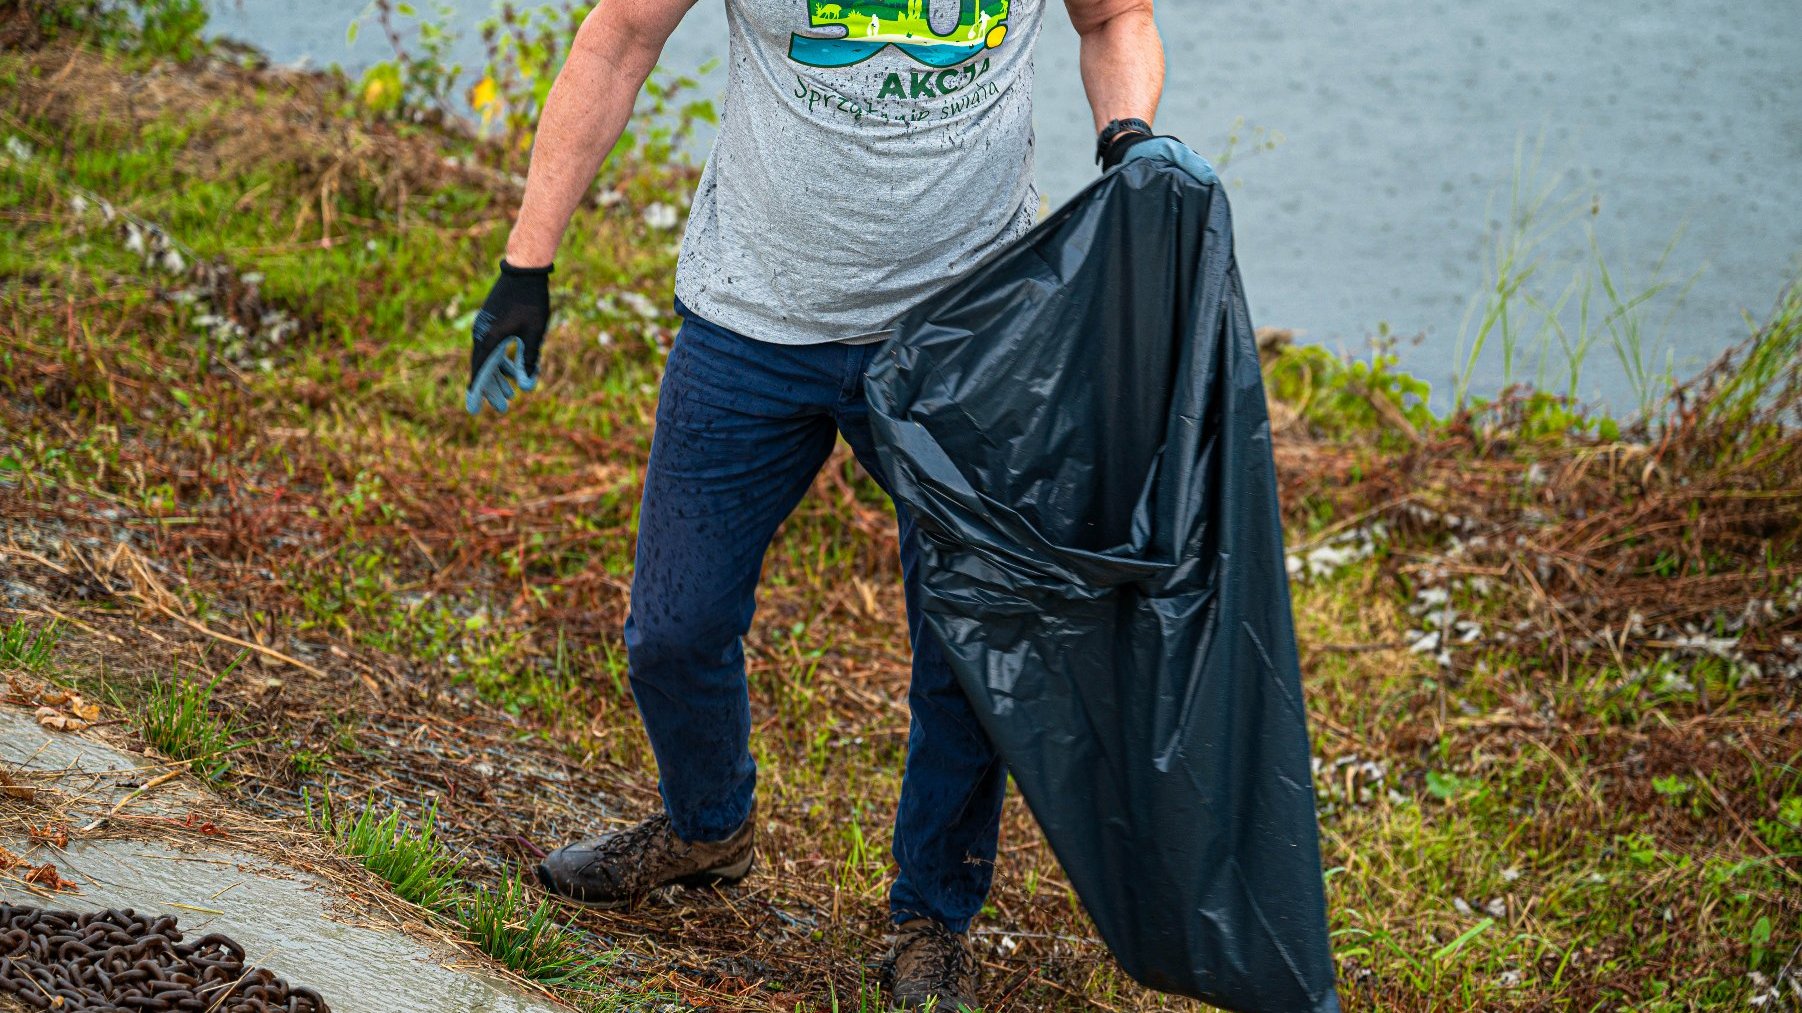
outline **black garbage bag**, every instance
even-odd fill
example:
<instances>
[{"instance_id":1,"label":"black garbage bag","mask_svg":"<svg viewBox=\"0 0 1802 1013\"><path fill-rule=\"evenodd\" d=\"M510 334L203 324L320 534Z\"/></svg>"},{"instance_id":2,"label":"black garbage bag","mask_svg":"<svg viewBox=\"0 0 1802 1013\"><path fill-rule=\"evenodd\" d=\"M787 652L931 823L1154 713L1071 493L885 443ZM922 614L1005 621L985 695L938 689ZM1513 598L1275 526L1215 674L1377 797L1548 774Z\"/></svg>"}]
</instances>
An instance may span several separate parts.
<instances>
[{"instance_id":1,"label":"black garbage bag","mask_svg":"<svg viewBox=\"0 0 1802 1013\"><path fill-rule=\"evenodd\" d=\"M1147 986L1242 1011L1336 1011L1310 763L1262 374L1233 252L1226 195L1163 159L1141 159L1106 175L1018 243L906 318L865 382L883 466L922 530L927 619L1101 935L1126 971Z\"/></svg>"}]
</instances>

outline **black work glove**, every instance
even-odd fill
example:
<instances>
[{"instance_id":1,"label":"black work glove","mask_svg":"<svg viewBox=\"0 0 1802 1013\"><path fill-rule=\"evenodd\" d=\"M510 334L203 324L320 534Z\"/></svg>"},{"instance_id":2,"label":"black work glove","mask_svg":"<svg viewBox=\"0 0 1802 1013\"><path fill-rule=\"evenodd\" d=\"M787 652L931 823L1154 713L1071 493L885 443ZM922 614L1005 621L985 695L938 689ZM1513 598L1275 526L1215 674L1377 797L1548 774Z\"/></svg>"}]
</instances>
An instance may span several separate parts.
<instances>
[{"instance_id":1,"label":"black work glove","mask_svg":"<svg viewBox=\"0 0 1802 1013\"><path fill-rule=\"evenodd\" d=\"M506 413L516 385L520 392L536 388L541 347L550 316L548 279L554 267L518 268L502 260L499 275L476 318L472 332L470 383L466 393L466 410L473 415L479 414L484 400L499 413Z\"/></svg>"}]
</instances>

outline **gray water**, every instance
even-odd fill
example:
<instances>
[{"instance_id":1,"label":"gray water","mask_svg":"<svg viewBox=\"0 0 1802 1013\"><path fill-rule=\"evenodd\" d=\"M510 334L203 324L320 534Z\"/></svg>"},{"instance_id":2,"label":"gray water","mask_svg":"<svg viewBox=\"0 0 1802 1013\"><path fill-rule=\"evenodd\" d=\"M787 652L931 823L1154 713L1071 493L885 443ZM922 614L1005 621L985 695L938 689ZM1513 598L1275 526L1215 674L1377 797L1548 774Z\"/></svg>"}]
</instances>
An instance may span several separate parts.
<instances>
[{"instance_id":1,"label":"gray water","mask_svg":"<svg viewBox=\"0 0 1802 1013\"><path fill-rule=\"evenodd\" d=\"M1303 331L1305 340L1360 354L1378 332L1397 334L1404 367L1433 382L1442 406L1452 388L1468 306L1490 280L1486 257L1497 231L1507 232L1508 190L1517 179L1557 190L1557 200L1596 210L1551 235L1534 292L1551 304L1589 257L1588 222L1617 281L1632 290L1651 285L1658 256L1677 239L1660 276L1670 286L1644 309L1648 361L1685 375L1746 335L1745 315L1762 318L1797 270L1802 241L1802 10L1795 0L1619 0L1585 8L1554 0L1293 0L1237 5L1162 0L1157 15L1169 55L1169 81L1158 125L1211 156L1224 152L1236 122L1242 139L1224 173L1234 201L1239 259L1256 321ZM1055 205L1093 179L1091 127L1077 69L1077 40L1060 3L1053 0L1038 60L1037 117L1040 186ZM386 55L378 32L347 47L344 28L363 6L359 0L322 0L304 5L266 0L225 0L214 28L263 47L278 61L358 67ZM665 50L664 66L686 71L724 53L723 0L700 0ZM1585 364L1579 395L1624 410L1637 405L1636 393L1605 337ZM490 0L457 0L465 65L480 63L476 28ZM1474 390L1493 391L1504 381L1499 349L1492 346L1471 377ZM1534 380L1531 354L1513 378ZM1574 331L1574 300L1561 319Z\"/></svg>"}]
</instances>

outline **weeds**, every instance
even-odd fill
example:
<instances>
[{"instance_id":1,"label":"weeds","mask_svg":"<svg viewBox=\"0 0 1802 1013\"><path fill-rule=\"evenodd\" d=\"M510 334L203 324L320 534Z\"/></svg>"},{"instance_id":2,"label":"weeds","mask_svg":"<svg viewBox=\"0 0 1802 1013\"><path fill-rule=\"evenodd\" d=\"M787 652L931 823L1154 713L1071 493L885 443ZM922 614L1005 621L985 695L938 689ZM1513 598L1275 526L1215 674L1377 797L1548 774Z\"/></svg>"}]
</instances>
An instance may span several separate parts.
<instances>
[{"instance_id":1,"label":"weeds","mask_svg":"<svg viewBox=\"0 0 1802 1013\"><path fill-rule=\"evenodd\" d=\"M360 860L363 866L389 883L400 897L427 910L440 911L452 905L459 895L458 874L464 864L450 853L436 834L437 806L428 806L415 830L403 824L398 809L380 817L373 805L367 805L351 820L334 813L328 794L324 803L316 808L309 793L302 796L307 821L321 833L333 839L343 852Z\"/></svg>"},{"instance_id":2,"label":"weeds","mask_svg":"<svg viewBox=\"0 0 1802 1013\"><path fill-rule=\"evenodd\" d=\"M158 682L140 708L133 711L138 732L145 741L164 755L188 763L190 772L207 781L222 781L232 768L228 755L244 747L238 740L239 728L233 723L215 718L210 711L216 689L244 660L245 655L241 655L209 683L185 681L177 667L167 681Z\"/></svg>"},{"instance_id":3,"label":"weeds","mask_svg":"<svg viewBox=\"0 0 1802 1013\"><path fill-rule=\"evenodd\" d=\"M0 626L0 668L14 668L37 673L48 666L60 638L59 624L54 621L35 628L20 617L7 626Z\"/></svg>"},{"instance_id":4,"label":"weeds","mask_svg":"<svg viewBox=\"0 0 1802 1013\"><path fill-rule=\"evenodd\" d=\"M364 109L377 116L443 114L454 107L462 66L447 59L457 37L449 27L456 11L443 3L433 6L434 17L423 16L414 5L390 0L373 0L346 29L347 42L355 43L366 21L378 26L391 47L394 59L373 64L365 71L355 93Z\"/></svg>"},{"instance_id":5,"label":"weeds","mask_svg":"<svg viewBox=\"0 0 1802 1013\"><path fill-rule=\"evenodd\" d=\"M1534 383L1541 394L1562 390L1565 403L1574 405L1580 400L1582 370L1596 347L1605 337L1634 393L1638 417L1648 418L1676 379L1664 328L1653 329L1645 318L1653 303L1669 295L1666 325L1697 276L1678 284L1666 276L1667 263L1681 236L1680 230L1659 254L1643 284L1630 285L1603 252L1593 223L1601 208L1597 200L1569 193L1560 177L1542 180L1543 137L1529 156L1524 142L1518 146L1505 216L1492 239L1486 267L1489 279L1483 292L1472 299L1459 333L1453 404L1456 411L1477 407L1471 388L1480 362L1491 351L1500 358L1500 387L1505 391L1528 379L1522 373L1528 356L1536 359ZM1561 265L1548 251L1580 222L1587 243L1587 260ZM1539 282L1562 268L1569 278L1553 296Z\"/></svg>"},{"instance_id":6,"label":"weeds","mask_svg":"<svg viewBox=\"0 0 1802 1013\"><path fill-rule=\"evenodd\" d=\"M1271 396L1288 410L1294 410L1313 432L1325 439L1340 440L1376 433L1390 445L1398 445L1406 438L1416 438L1438 426L1430 407L1431 385L1400 370L1393 336L1385 332L1373 341L1369 360L1337 355L1322 346L1289 346L1273 357L1265 375Z\"/></svg>"},{"instance_id":7,"label":"weeds","mask_svg":"<svg viewBox=\"0 0 1802 1013\"><path fill-rule=\"evenodd\" d=\"M481 131L497 140L493 157L503 166L523 169L545 101L590 7L570 0L521 10L508 3L480 26L486 62L465 89L463 68L447 58L457 39L454 8L440 4L429 17L410 4L374 0L347 30L353 42L367 21L377 24L389 42L394 58L369 66L356 90L362 108L378 116L453 122L473 111ZM658 67L644 86L644 102L609 156L614 163L627 158L642 166L659 166L686 158L685 146L701 123L717 125L717 113L711 100L692 96L699 84L698 75L672 74ZM712 63L700 68L699 75L710 73Z\"/></svg>"},{"instance_id":8,"label":"weeds","mask_svg":"<svg viewBox=\"0 0 1802 1013\"><path fill-rule=\"evenodd\" d=\"M829 987L828 1010L832 1013L887 1013L888 1008L883 1002L883 998L879 987L873 984L860 984L853 994L854 998L842 1004L836 987ZM804 1007L796 1006L797 1013Z\"/></svg>"},{"instance_id":9,"label":"weeds","mask_svg":"<svg viewBox=\"0 0 1802 1013\"><path fill-rule=\"evenodd\" d=\"M19 0L0 10L0 49L40 45L63 34L80 34L105 47L147 59L169 58L186 62L204 49L203 31L208 19L203 0Z\"/></svg>"},{"instance_id":10,"label":"weeds","mask_svg":"<svg viewBox=\"0 0 1802 1013\"><path fill-rule=\"evenodd\" d=\"M524 977L548 986L581 990L595 988L594 972L608 963L610 955L589 956L581 939L553 917L555 908L548 900L534 904L522 886L510 876L494 888L479 888L459 914L466 934L481 950Z\"/></svg>"}]
</instances>

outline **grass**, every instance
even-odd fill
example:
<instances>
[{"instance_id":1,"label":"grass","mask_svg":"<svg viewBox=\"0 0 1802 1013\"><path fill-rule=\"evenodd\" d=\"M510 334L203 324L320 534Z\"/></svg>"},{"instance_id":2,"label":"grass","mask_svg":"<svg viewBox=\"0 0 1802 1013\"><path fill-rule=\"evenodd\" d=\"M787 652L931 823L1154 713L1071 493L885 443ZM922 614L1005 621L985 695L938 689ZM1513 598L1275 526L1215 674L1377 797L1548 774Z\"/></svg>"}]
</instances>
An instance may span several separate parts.
<instances>
[{"instance_id":1,"label":"grass","mask_svg":"<svg viewBox=\"0 0 1802 1013\"><path fill-rule=\"evenodd\" d=\"M547 986L586 991L597 989L596 972L609 962L610 954L593 955L580 937L571 932L567 924L556 920L556 907L550 902L532 897L515 879L505 879L495 887L478 889L460 914L465 932L474 945L524 977Z\"/></svg>"},{"instance_id":2,"label":"grass","mask_svg":"<svg viewBox=\"0 0 1802 1013\"><path fill-rule=\"evenodd\" d=\"M145 742L170 758L188 763L190 772L207 781L222 781L233 767L229 755L244 747L238 740L239 729L233 722L220 720L212 715L214 691L233 669L229 668L207 683L184 680L179 669L174 670L166 681L157 681L135 714L135 727Z\"/></svg>"},{"instance_id":3,"label":"grass","mask_svg":"<svg viewBox=\"0 0 1802 1013\"><path fill-rule=\"evenodd\" d=\"M145 662L179 674L118 693L159 751L233 764L225 789L264 816L293 818L322 793L383 803L314 827L509 966L594 1009L651 996L725 1010L872 1008L864 963L881 953L890 833L907 732L905 639L889 506L842 450L771 547L748 657L760 778L760 873L741 890L663 895L630 912L552 911L516 875L543 850L655 806L656 768L637 722L620 639L656 386L674 323L666 306L676 233L646 223L644 207L679 204L694 178L684 169L611 168L569 233L543 387L502 420L462 415L463 320L483 295L515 195L475 141L357 114L330 81L56 51L0 53L0 132L30 144L30 158L0 157L0 518L63 572L6 556L81 626L59 627L51 651L20 620L0 629L0 659L66 674ZM1271 361L1266 377L1290 423L1276 434L1286 519L1302 568L1293 588L1315 743L1331 921L1348 1009L1701 1009L1743 1004L1778 981L1802 940L1802 743L1792 651L1802 599L1793 431L1768 417L1802 350L1802 299L1789 295L1714 390L1643 430L1581 412L1558 389L1435 418L1422 385L1381 356L1360 363L1301 348ZM998 1010L1190 1009L1128 982L1110 961L1025 808L1010 801L994 895L976 930ZM172 236L188 262L225 263L222 281L172 274L126 246L125 214ZM148 600L299 662L252 658L142 607ZM264 312L302 322L280 341L254 337ZM122 539L144 567L107 562ZM1691 441L1682 426L1705 423L1720 437Z\"/></svg>"},{"instance_id":4,"label":"grass","mask_svg":"<svg viewBox=\"0 0 1802 1013\"><path fill-rule=\"evenodd\" d=\"M0 628L0 668L13 668L31 672L41 671L49 665L60 636L58 625L55 621L40 625L29 624L22 617Z\"/></svg>"},{"instance_id":5,"label":"grass","mask_svg":"<svg viewBox=\"0 0 1802 1013\"><path fill-rule=\"evenodd\" d=\"M1491 240L1485 269L1491 283L1471 301L1460 329L1453 403L1461 409L1473 404L1472 380L1486 354L1499 358L1502 388L1529 382L1526 359L1534 358L1531 382L1536 389L1574 403L1583 396L1582 373L1599 346L1611 352L1636 399L1639 415L1649 417L1676 382L1665 331L1647 318L1660 301L1667 301L1665 325L1699 275L1678 281L1665 275L1668 261L1682 235L1679 230L1655 259L1643 281L1630 281L1603 250L1592 221L1600 208L1596 196L1570 192L1559 177L1546 178L1543 171L1544 137L1529 151L1524 143L1518 146L1505 215ZM1563 245L1571 228L1583 227L1587 256L1571 264L1556 258L1548 249Z\"/></svg>"},{"instance_id":6,"label":"grass","mask_svg":"<svg viewBox=\"0 0 1802 1013\"><path fill-rule=\"evenodd\" d=\"M427 807L416 829L405 825L398 809L381 816L374 806L366 806L352 819L334 813L328 796L324 804L316 808L309 798L305 804L308 821L319 832L335 840L340 850L357 859L369 870L390 884L401 898L434 912L450 906L458 897L458 874L462 865L437 837L435 827L437 816L435 807Z\"/></svg>"},{"instance_id":7,"label":"grass","mask_svg":"<svg viewBox=\"0 0 1802 1013\"><path fill-rule=\"evenodd\" d=\"M466 863L452 853L437 833L437 806L428 804L415 827L404 822L400 810L381 811L373 805L365 805L353 816L336 813L328 796L318 805L308 796L302 798L308 824L391 886L399 898L452 921L477 948L519 975L547 987L582 993L580 1007L588 1010L611 1009L618 998L596 974L612 960L612 954L592 955L588 942L555 917L556 909L551 902L531 898L521 884L509 876L492 887L470 887L460 876Z\"/></svg>"}]
</instances>

